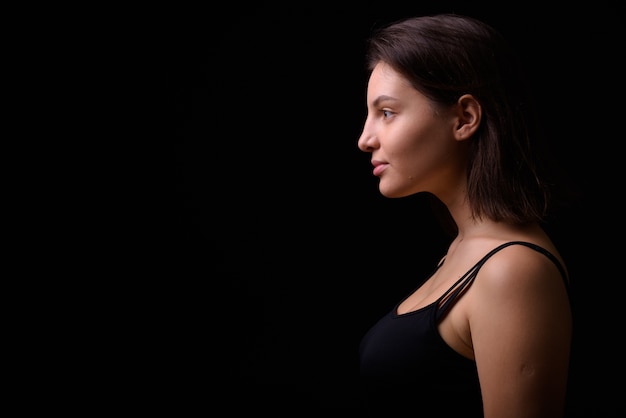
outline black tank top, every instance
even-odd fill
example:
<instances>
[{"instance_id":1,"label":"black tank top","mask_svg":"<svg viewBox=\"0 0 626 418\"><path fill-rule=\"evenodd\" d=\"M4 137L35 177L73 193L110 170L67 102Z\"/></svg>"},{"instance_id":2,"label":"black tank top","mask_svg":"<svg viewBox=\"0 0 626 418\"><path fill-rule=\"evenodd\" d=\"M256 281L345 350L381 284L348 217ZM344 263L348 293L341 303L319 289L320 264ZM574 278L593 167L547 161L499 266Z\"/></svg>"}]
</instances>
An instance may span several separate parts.
<instances>
[{"instance_id":1,"label":"black tank top","mask_svg":"<svg viewBox=\"0 0 626 418\"><path fill-rule=\"evenodd\" d=\"M522 241L512 241L503 244L490 251L436 301L420 309L403 314L396 314L399 303L370 329L363 338L359 347L360 369L367 396L365 400L373 416L379 416L376 411L404 410L413 406L417 416L428 416L432 413L445 417L461 416L466 417L482 417L482 404L478 377L475 362L460 355L445 343L438 332L437 324L453 304L473 282L482 265L494 254L503 248L515 244L527 246L543 254L553 261L560 271L567 287L566 272L555 256L540 246ZM442 259L435 271L444 263Z\"/></svg>"}]
</instances>

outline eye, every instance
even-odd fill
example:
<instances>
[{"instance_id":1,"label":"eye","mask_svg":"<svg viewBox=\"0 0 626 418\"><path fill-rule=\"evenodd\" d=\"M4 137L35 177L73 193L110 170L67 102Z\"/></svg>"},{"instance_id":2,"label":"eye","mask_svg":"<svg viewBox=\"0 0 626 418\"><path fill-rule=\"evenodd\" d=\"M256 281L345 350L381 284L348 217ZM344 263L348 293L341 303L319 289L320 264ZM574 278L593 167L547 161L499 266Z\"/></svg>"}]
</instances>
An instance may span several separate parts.
<instances>
[{"instance_id":1,"label":"eye","mask_svg":"<svg viewBox=\"0 0 626 418\"><path fill-rule=\"evenodd\" d=\"M381 112L384 119L388 119L392 117L395 114L391 111L387 110L382 110Z\"/></svg>"}]
</instances>

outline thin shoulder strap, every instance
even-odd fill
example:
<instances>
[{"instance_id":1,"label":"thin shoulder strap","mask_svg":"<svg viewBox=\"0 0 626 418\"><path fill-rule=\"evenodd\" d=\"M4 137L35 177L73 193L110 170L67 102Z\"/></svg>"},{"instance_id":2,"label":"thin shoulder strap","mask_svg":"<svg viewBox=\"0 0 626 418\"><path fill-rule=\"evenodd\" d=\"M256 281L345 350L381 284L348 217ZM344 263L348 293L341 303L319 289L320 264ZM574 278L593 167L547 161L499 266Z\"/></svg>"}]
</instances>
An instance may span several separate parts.
<instances>
[{"instance_id":1,"label":"thin shoulder strap","mask_svg":"<svg viewBox=\"0 0 626 418\"><path fill-rule=\"evenodd\" d=\"M465 291L474 280L483 264L493 255L504 248L513 245L523 245L543 254L551 260L557 267L560 272L568 294L569 296L569 285L565 269L556 256L544 248L533 243L522 241L509 241L493 249L482 258L446 291L439 299L439 308L435 317L438 319L446 313L452 303L457 300L460 294Z\"/></svg>"}]
</instances>

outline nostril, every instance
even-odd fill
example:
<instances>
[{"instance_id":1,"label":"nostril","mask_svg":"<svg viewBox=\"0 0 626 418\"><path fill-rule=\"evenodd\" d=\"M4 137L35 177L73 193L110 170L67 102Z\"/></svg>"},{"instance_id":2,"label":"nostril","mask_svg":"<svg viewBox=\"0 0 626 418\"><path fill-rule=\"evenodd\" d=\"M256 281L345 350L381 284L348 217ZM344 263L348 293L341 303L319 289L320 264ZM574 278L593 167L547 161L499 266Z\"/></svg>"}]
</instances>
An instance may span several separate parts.
<instances>
[{"instance_id":1,"label":"nostril","mask_svg":"<svg viewBox=\"0 0 626 418\"><path fill-rule=\"evenodd\" d=\"M362 134L358 141L358 148L365 152L371 152L376 148L373 146L374 138L372 135L367 136L364 134Z\"/></svg>"}]
</instances>

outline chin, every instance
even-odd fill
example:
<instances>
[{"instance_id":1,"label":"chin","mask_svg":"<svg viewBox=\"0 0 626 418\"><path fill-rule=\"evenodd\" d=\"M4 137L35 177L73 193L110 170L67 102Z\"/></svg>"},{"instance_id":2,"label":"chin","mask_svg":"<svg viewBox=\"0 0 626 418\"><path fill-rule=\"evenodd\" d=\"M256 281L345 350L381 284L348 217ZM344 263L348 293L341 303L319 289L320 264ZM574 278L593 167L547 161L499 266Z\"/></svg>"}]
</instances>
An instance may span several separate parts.
<instances>
[{"instance_id":1,"label":"chin","mask_svg":"<svg viewBox=\"0 0 626 418\"><path fill-rule=\"evenodd\" d=\"M380 193L385 197L390 198L400 198L405 197L409 195L408 193L401 193L396 190L388 190L383 188L379 188Z\"/></svg>"}]
</instances>

